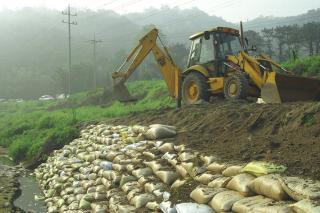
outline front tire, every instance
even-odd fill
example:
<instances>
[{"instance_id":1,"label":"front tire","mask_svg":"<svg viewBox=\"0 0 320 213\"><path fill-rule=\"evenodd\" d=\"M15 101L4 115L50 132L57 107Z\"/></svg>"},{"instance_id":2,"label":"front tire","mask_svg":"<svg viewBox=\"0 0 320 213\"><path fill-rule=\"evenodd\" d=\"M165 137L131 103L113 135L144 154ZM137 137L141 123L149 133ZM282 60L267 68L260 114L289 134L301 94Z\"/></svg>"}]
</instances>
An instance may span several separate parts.
<instances>
[{"instance_id":1,"label":"front tire","mask_svg":"<svg viewBox=\"0 0 320 213\"><path fill-rule=\"evenodd\" d=\"M249 85L248 80L244 74L240 73L236 73L229 77L228 76L224 84L224 95L227 100L232 100L245 99L248 95Z\"/></svg>"},{"instance_id":2,"label":"front tire","mask_svg":"<svg viewBox=\"0 0 320 213\"><path fill-rule=\"evenodd\" d=\"M201 74L196 72L194 72L187 74L187 75L183 81L182 88L182 99L185 104L194 104L198 102L200 100L209 101L210 96L209 94L208 87L207 78Z\"/></svg>"}]
</instances>

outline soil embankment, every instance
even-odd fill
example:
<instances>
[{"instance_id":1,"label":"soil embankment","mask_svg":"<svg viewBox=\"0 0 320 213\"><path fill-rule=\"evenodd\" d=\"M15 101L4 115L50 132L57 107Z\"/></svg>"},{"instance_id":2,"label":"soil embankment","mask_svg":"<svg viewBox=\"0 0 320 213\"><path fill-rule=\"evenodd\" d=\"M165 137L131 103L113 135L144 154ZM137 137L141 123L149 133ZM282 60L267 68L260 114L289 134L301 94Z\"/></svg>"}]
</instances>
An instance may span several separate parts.
<instances>
[{"instance_id":1,"label":"soil embankment","mask_svg":"<svg viewBox=\"0 0 320 213\"><path fill-rule=\"evenodd\" d=\"M140 124L145 125L156 123L168 124L176 126L180 131L176 137L169 140L176 144L186 144L195 151L199 151L204 154L215 155L225 162L237 161L240 162L248 162L254 160L264 160L282 164L288 167L287 173L316 179L320 179L320 160L319 156L320 150L320 103L298 103L272 104L264 105L242 102L231 102L223 101L215 103L200 105L186 106L181 109L162 109L133 114L129 116L117 119L107 120L106 123L128 125Z\"/></svg>"}]
</instances>

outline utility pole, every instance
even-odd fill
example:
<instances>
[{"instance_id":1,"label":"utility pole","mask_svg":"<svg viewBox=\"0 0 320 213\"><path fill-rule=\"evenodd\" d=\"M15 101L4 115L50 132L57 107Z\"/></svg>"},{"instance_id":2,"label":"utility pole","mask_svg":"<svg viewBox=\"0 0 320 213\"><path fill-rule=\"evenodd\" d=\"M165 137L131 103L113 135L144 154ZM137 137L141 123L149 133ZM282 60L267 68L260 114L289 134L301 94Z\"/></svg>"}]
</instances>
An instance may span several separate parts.
<instances>
[{"instance_id":1,"label":"utility pole","mask_svg":"<svg viewBox=\"0 0 320 213\"><path fill-rule=\"evenodd\" d=\"M77 14L76 13L72 14L71 12L70 5L69 3L67 11L62 11L62 14L68 16L68 21L62 20L63 23L68 24L68 36L69 54L69 69L66 73L65 86L65 96L66 98L68 94L71 94L71 69L72 64L71 45L71 25L77 25L77 22L75 21L71 21L71 16L77 16Z\"/></svg>"},{"instance_id":2,"label":"utility pole","mask_svg":"<svg viewBox=\"0 0 320 213\"><path fill-rule=\"evenodd\" d=\"M90 41L92 45L93 43L93 63L94 67L93 72L93 88L96 89L97 87L97 79L96 77L97 73L96 52L96 47L97 43L101 43L104 41L100 40L96 40L96 37L94 32L94 36L92 40L89 40L89 43Z\"/></svg>"}]
</instances>

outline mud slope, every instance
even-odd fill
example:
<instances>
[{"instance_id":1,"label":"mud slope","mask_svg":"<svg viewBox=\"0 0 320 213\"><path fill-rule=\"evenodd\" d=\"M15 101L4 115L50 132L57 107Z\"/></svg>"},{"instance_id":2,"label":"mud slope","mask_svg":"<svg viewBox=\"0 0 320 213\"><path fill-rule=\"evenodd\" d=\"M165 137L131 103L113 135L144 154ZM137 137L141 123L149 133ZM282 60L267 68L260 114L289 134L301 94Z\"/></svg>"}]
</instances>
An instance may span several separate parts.
<instances>
[{"instance_id":1,"label":"mud slope","mask_svg":"<svg viewBox=\"0 0 320 213\"><path fill-rule=\"evenodd\" d=\"M177 137L170 140L177 144L186 144L193 149L208 154L216 155L220 157L222 161L234 161L246 162L254 160L266 160L287 165L289 174L312 177L320 180L320 103L302 103L262 105L236 102L236 103L223 101L211 104L187 106L179 110L175 109L164 109L135 114L126 117L105 121L114 124L147 124L160 123L178 126L180 132Z\"/></svg>"}]
</instances>

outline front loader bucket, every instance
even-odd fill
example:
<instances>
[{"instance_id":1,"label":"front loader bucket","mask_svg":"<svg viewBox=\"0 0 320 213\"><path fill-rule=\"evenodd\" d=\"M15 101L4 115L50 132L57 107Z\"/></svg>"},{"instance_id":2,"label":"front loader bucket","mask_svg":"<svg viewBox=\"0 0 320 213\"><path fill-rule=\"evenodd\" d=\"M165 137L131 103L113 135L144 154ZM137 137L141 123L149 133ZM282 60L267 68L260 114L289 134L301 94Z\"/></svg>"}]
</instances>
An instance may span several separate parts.
<instances>
[{"instance_id":1,"label":"front loader bucket","mask_svg":"<svg viewBox=\"0 0 320 213\"><path fill-rule=\"evenodd\" d=\"M113 86L114 95L117 100L121 102L129 102L136 101L137 99L131 96L131 95L128 89L124 83L119 83Z\"/></svg>"},{"instance_id":2,"label":"front loader bucket","mask_svg":"<svg viewBox=\"0 0 320 213\"><path fill-rule=\"evenodd\" d=\"M266 83L261 90L261 96L263 100L267 103L280 103L285 102L306 101L320 101L320 79L308 78L306 77L292 76L280 74L273 72L270 73Z\"/></svg>"}]
</instances>

